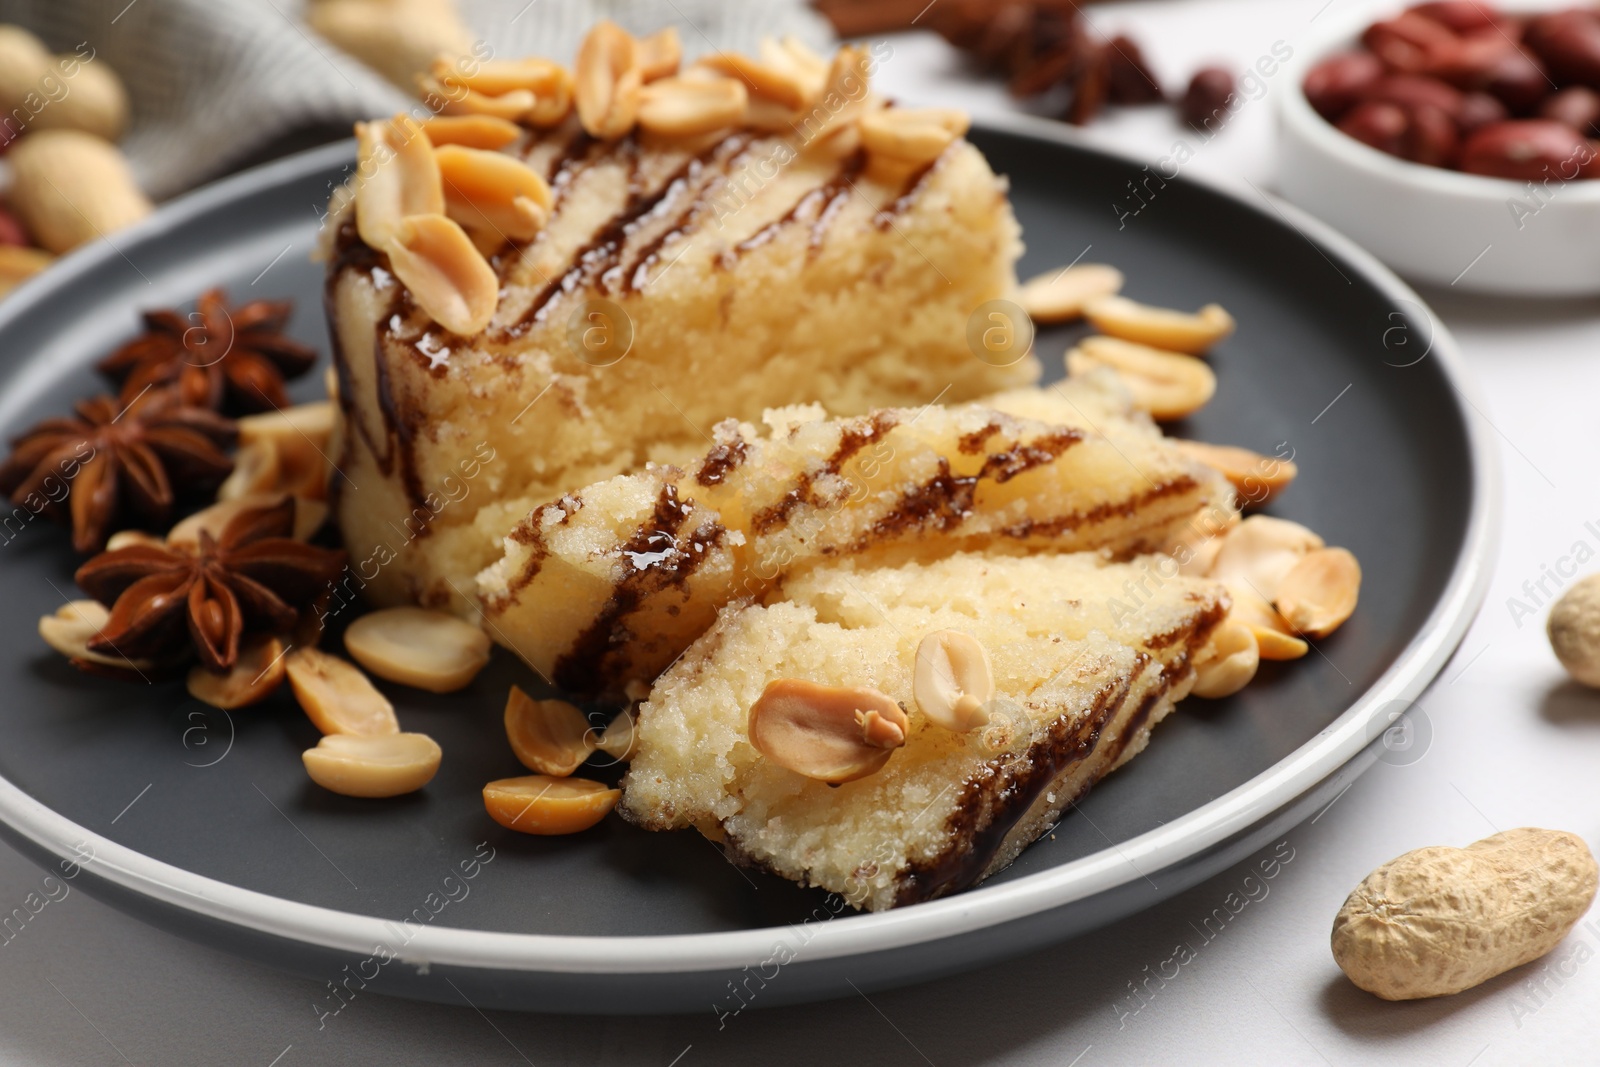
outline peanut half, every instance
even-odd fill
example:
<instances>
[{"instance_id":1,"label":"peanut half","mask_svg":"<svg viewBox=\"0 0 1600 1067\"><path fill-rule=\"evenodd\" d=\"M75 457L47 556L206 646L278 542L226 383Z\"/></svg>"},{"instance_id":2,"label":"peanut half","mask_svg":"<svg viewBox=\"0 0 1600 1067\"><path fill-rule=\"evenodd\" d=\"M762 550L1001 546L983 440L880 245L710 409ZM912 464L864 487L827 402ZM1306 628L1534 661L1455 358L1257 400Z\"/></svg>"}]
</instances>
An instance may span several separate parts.
<instances>
[{"instance_id":1,"label":"peanut half","mask_svg":"<svg viewBox=\"0 0 1600 1067\"><path fill-rule=\"evenodd\" d=\"M1207 644L1196 657L1195 664L1197 675L1191 694L1208 699L1219 699L1236 693L1251 681L1258 671L1261 657L1259 644L1251 627L1230 617L1218 627Z\"/></svg>"},{"instance_id":2,"label":"peanut half","mask_svg":"<svg viewBox=\"0 0 1600 1067\"><path fill-rule=\"evenodd\" d=\"M638 110L643 79L639 43L630 35L611 20L602 20L593 27L580 46L575 63L575 99L581 125L590 135L603 140L615 140L627 133L633 126Z\"/></svg>"},{"instance_id":3,"label":"peanut half","mask_svg":"<svg viewBox=\"0 0 1600 1067\"><path fill-rule=\"evenodd\" d=\"M373 611L359 617L347 628L344 638L346 650L363 668L386 680L437 693L453 692L469 685L490 659L490 640L479 627L453 615L407 606Z\"/></svg>"},{"instance_id":4,"label":"peanut half","mask_svg":"<svg viewBox=\"0 0 1600 1067\"><path fill-rule=\"evenodd\" d=\"M855 152L861 143L858 120L866 110L879 106L868 91L870 60L867 50L859 45L844 45L835 52L818 96L824 102L839 101L838 110L831 110L831 104L817 107L804 118L801 128L809 134L804 150L828 158L841 158Z\"/></svg>"},{"instance_id":5,"label":"peanut half","mask_svg":"<svg viewBox=\"0 0 1600 1067\"><path fill-rule=\"evenodd\" d=\"M772 63L735 53L718 50L699 60L698 65L741 83L752 96L770 100L786 110L793 111L802 107L808 100L806 85L792 64Z\"/></svg>"},{"instance_id":6,"label":"peanut half","mask_svg":"<svg viewBox=\"0 0 1600 1067\"><path fill-rule=\"evenodd\" d=\"M1431 847L1408 852L1373 871L1349 896L1333 922L1331 945L1335 961L1355 985L1385 1000L1408 1000L1457 993L1549 953L1584 915L1595 897L1599 870L1586 842L1571 833L1533 828L1521 828L1499 833L1463 848Z\"/></svg>"},{"instance_id":7,"label":"peanut half","mask_svg":"<svg viewBox=\"0 0 1600 1067\"><path fill-rule=\"evenodd\" d=\"M677 27L669 26L638 41L640 70L643 82L648 83L674 75L678 72L682 57L682 46Z\"/></svg>"},{"instance_id":8,"label":"peanut half","mask_svg":"<svg viewBox=\"0 0 1600 1067\"><path fill-rule=\"evenodd\" d=\"M1269 502L1292 483L1298 472L1296 464L1290 459L1260 454L1241 447L1170 438L1171 444L1190 458L1223 474L1238 492L1242 505L1260 506Z\"/></svg>"},{"instance_id":9,"label":"peanut half","mask_svg":"<svg viewBox=\"0 0 1600 1067\"><path fill-rule=\"evenodd\" d=\"M290 408L243 417L237 420L241 456L252 447L270 445L276 464L277 483L270 488L317 500L325 500L332 467L329 444L336 416L335 403L331 400L296 405Z\"/></svg>"},{"instance_id":10,"label":"peanut half","mask_svg":"<svg viewBox=\"0 0 1600 1067\"><path fill-rule=\"evenodd\" d=\"M728 78L698 79L683 77L668 77L645 86L641 92L637 120L641 129L665 137L697 136L742 122L747 109L748 95L743 83Z\"/></svg>"},{"instance_id":11,"label":"peanut half","mask_svg":"<svg viewBox=\"0 0 1600 1067\"><path fill-rule=\"evenodd\" d=\"M1083 375L1100 366L1110 367L1130 393L1136 406L1162 422L1182 418L1201 408L1215 394L1216 378L1208 365L1198 360L1114 337L1092 336L1084 339L1065 356L1069 375Z\"/></svg>"},{"instance_id":12,"label":"peanut half","mask_svg":"<svg viewBox=\"0 0 1600 1067\"><path fill-rule=\"evenodd\" d=\"M552 193L544 179L522 161L499 152L447 144L435 151L443 182L446 215L470 230L487 230L505 239L529 241L544 227L553 205Z\"/></svg>"},{"instance_id":13,"label":"peanut half","mask_svg":"<svg viewBox=\"0 0 1600 1067\"><path fill-rule=\"evenodd\" d=\"M921 711L935 724L957 732L966 732L986 725L991 718L985 706L994 696L995 686L990 658L984 646L970 635L960 631L945 629L927 635L918 646L913 674L913 697Z\"/></svg>"},{"instance_id":14,"label":"peanut half","mask_svg":"<svg viewBox=\"0 0 1600 1067\"><path fill-rule=\"evenodd\" d=\"M965 112L949 109L923 109L887 108L866 112L858 122L861 145L871 154L908 166L919 166L930 164L967 131L971 121Z\"/></svg>"},{"instance_id":15,"label":"peanut half","mask_svg":"<svg viewBox=\"0 0 1600 1067\"><path fill-rule=\"evenodd\" d=\"M1275 602L1279 612L1296 632L1316 638L1327 636L1344 623L1357 606L1362 571L1355 556L1344 548L1316 548L1309 552L1283 576L1278 586Z\"/></svg>"},{"instance_id":16,"label":"peanut half","mask_svg":"<svg viewBox=\"0 0 1600 1067\"><path fill-rule=\"evenodd\" d=\"M439 115L421 123L423 131L435 148L451 145L490 150L500 149L516 141L522 134L522 129L515 122L487 115L470 114L466 115Z\"/></svg>"},{"instance_id":17,"label":"peanut half","mask_svg":"<svg viewBox=\"0 0 1600 1067\"><path fill-rule=\"evenodd\" d=\"M297 700L314 725L326 735L343 734L373 736L399 734L399 725L392 705L361 671L347 661L310 647L293 649L284 659L289 680Z\"/></svg>"},{"instance_id":18,"label":"peanut half","mask_svg":"<svg viewBox=\"0 0 1600 1067\"><path fill-rule=\"evenodd\" d=\"M95 600L79 600L66 603L52 615L41 616L38 623L38 633L52 649L74 661L82 661L103 666L135 670L150 669L155 665L148 661L134 660L89 651L86 646L87 642L98 635L109 620L109 609Z\"/></svg>"},{"instance_id":19,"label":"peanut half","mask_svg":"<svg viewBox=\"0 0 1600 1067\"><path fill-rule=\"evenodd\" d=\"M1276 517L1258 514L1247 517L1225 535L1208 577L1246 585L1261 598L1270 602L1276 599L1281 581L1309 552L1325 546L1322 538L1301 524Z\"/></svg>"},{"instance_id":20,"label":"peanut half","mask_svg":"<svg viewBox=\"0 0 1600 1067\"><path fill-rule=\"evenodd\" d=\"M638 716L636 707L629 707L622 711L600 734L595 743L595 747L619 762L627 762L631 759L637 748L637 728Z\"/></svg>"},{"instance_id":21,"label":"peanut half","mask_svg":"<svg viewBox=\"0 0 1600 1067\"><path fill-rule=\"evenodd\" d=\"M442 181L431 141L408 116L400 115L387 122L378 121L355 124L358 147L358 163L355 191L356 222L361 239L372 248L386 250L403 218L416 215L440 215L444 210Z\"/></svg>"},{"instance_id":22,"label":"peanut half","mask_svg":"<svg viewBox=\"0 0 1600 1067\"><path fill-rule=\"evenodd\" d=\"M1018 303L1037 323L1052 324L1070 321L1082 317L1084 305L1090 300L1118 293L1125 281L1122 272L1108 265L1091 263L1074 265L1040 274L1022 284Z\"/></svg>"},{"instance_id":23,"label":"peanut half","mask_svg":"<svg viewBox=\"0 0 1600 1067\"><path fill-rule=\"evenodd\" d=\"M1094 299L1085 305L1083 313L1095 327L1107 335L1169 351L1197 355L1202 354L1217 342L1231 334L1235 328L1235 321L1221 305L1209 304L1193 314L1142 304L1117 294Z\"/></svg>"},{"instance_id":24,"label":"peanut half","mask_svg":"<svg viewBox=\"0 0 1600 1067\"><path fill-rule=\"evenodd\" d=\"M487 813L500 825L518 832L541 835L561 835L579 832L595 825L612 810L620 796L620 791L595 781L574 778L534 775L493 781L483 787L483 798Z\"/></svg>"},{"instance_id":25,"label":"peanut half","mask_svg":"<svg viewBox=\"0 0 1600 1067\"><path fill-rule=\"evenodd\" d=\"M214 538L220 538L223 529L240 511L275 505L281 502L286 494L280 491L246 493L224 499L183 519L170 530L166 538L166 544L198 546L200 531L206 531ZM329 508L325 503L301 497L294 497L295 510L293 539L307 541L325 523Z\"/></svg>"},{"instance_id":26,"label":"peanut half","mask_svg":"<svg viewBox=\"0 0 1600 1067\"><path fill-rule=\"evenodd\" d=\"M508 740L517 759L530 770L553 777L567 777L578 768L596 749L595 735L582 711L564 700L534 700L518 687L512 686L504 711L504 726Z\"/></svg>"},{"instance_id":27,"label":"peanut half","mask_svg":"<svg viewBox=\"0 0 1600 1067\"><path fill-rule=\"evenodd\" d=\"M186 683L190 695L211 706L223 709L232 709L251 705L264 699L279 688L286 676L284 645L276 638L268 637L248 641L243 645L233 668L222 674L197 665L188 672Z\"/></svg>"},{"instance_id":28,"label":"peanut half","mask_svg":"<svg viewBox=\"0 0 1600 1067\"><path fill-rule=\"evenodd\" d=\"M442 757L440 746L426 734L395 732L381 735L329 734L321 738L317 746L304 752L302 758L308 774L319 786L341 795L364 798L386 798L410 793L422 788L436 776Z\"/></svg>"},{"instance_id":29,"label":"peanut half","mask_svg":"<svg viewBox=\"0 0 1600 1067\"><path fill-rule=\"evenodd\" d=\"M809 778L839 784L875 773L905 743L910 721L896 701L872 688L831 686L798 679L780 679L770 682L748 712L747 732L751 745L771 762Z\"/></svg>"},{"instance_id":30,"label":"peanut half","mask_svg":"<svg viewBox=\"0 0 1600 1067\"><path fill-rule=\"evenodd\" d=\"M436 97L446 115L480 116L512 122L522 121L538 127L554 127L569 115L574 99L574 80L564 67L549 60L531 57L513 60L487 60L467 70L452 56L444 54L434 60L427 73L416 78L424 94Z\"/></svg>"},{"instance_id":31,"label":"peanut half","mask_svg":"<svg viewBox=\"0 0 1600 1067\"><path fill-rule=\"evenodd\" d=\"M484 257L458 223L442 215L416 215L402 219L395 232L394 241L386 248L395 274L417 302L442 328L463 336L476 335L489 325L498 303L499 281Z\"/></svg>"},{"instance_id":32,"label":"peanut half","mask_svg":"<svg viewBox=\"0 0 1600 1067\"><path fill-rule=\"evenodd\" d=\"M1228 618L1249 628L1256 640L1259 658L1269 660L1290 660L1302 657L1310 650L1305 641L1293 635L1288 624L1267 600L1263 598L1248 584L1238 580L1225 582L1233 604Z\"/></svg>"}]
</instances>

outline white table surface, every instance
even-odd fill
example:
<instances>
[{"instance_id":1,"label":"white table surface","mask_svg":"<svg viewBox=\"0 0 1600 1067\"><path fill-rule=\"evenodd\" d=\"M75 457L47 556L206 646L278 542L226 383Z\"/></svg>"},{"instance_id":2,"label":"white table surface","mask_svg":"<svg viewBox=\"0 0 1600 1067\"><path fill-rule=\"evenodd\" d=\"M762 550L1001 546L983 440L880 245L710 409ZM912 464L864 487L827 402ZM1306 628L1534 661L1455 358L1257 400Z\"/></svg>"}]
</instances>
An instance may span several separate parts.
<instances>
[{"instance_id":1,"label":"white table surface","mask_svg":"<svg viewBox=\"0 0 1600 1067\"><path fill-rule=\"evenodd\" d=\"M1000 966L931 984L818 1005L745 1012L720 1029L711 1012L680 1018L563 1018L498 1014L363 995L320 1030L313 1006L321 987L160 933L75 891L47 906L0 950L0 1062L36 1065L161 1064L635 1064L689 1067L711 1063L1012 1065L1429 1063L1430 1067L1596 1062L1594 1008L1600 991L1600 913L1584 922L1552 957L1453 998L1403 1004L1380 1003L1347 983L1327 949L1331 920L1347 893L1374 866L1416 846L1466 843L1500 829L1528 825L1568 829L1600 844L1600 696L1568 685L1543 636L1542 612L1518 626L1506 601L1581 540L1600 548L1585 522L1600 519L1597 485L1600 300L1513 303L1432 291L1424 294L1466 350L1502 450L1506 489L1501 557L1487 604L1453 662L1422 701L1434 734L1423 758L1406 765L1378 764L1317 818L1285 835L1283 870L1208 943L1196 929L1255 869L1254 859L1160 906L1092 934ZM1275 41L1301 42L1319 20L1351 9L1345 0L1318 16L1324 0L1207 0L1123 5L1094 11L1097 29L1135 31L1162 76L1176 83L1204 60L1249 64ZM927 35L899 36L879 82L901 99L958 103L976 112L1010 106L997 88L972 82L943 43ZM1272 187L1271 86L1189 164L1197 172ZM1091 136L1159 158L1190 133L1159 108L1116 116L1092 128ZM0 845L0 912L39 890L44 871ZM1129 991L1186 942L1196 956L1141 1003Z\"/></svg>"}]
</instances>

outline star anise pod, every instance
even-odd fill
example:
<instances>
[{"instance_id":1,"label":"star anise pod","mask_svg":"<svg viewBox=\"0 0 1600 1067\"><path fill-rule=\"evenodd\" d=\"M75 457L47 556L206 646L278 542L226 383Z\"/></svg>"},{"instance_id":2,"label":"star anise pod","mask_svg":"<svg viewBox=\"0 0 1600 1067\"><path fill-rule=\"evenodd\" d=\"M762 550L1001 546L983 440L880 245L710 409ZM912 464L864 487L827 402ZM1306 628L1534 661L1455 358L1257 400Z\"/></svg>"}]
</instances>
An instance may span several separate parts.
<instances>
[{"instance_id":1,"label":"star anise pod","mask_svg":"<svg viewBox=\"0 0 1600 1067\"><path fill-rule=\"evenodd\" d=\"M125 405L107 394L78 402L75 415L49 418L13 440L13 452L0 467L0 490L17 506L71 520L73 548L85 554L99 550L119 520L136 519L155 526L167 522L178 494L215 489L234 467L226 451L237 439L235 423L212 411L184 404L171 390L149 390Z\"/></svg>"},{"instance_id":2,"label":"star anise pod","mask_svg":"<svg viewBox=\"0 0 1600 1067\"><path fill-rule=\"evenodd\" d=\"M342 574L347 556L342 551L322 548L291 539L296 502L287 497L278 504L243 510L224 526L217 538L202 530L197 545L135 545L102 553L80 566L75 579L88 594L110 608L110 618L98 635L86 644L90 651L164 663L186 658L192 648L203 667L224 672L237 662L242 639L248 635L288 633L302 614Z\"/></svg>"},{"instance_id":3,"label":"star anise pod","mask_svg":"<svg viewBox=\"0 0 1600 1067\"><path fill-rule=\"evenodd\" d=\"M284 382L307 372L316 361L316 351L283 333L292 312L292 302L258 300L229 308L223 289L213 289L199 297L195 311L186 316L171 308L144 312L145 332L99 363L99 370L122 384L122 396L131 398L146 388L176 386L186 402L195 406L246 413L274 410L289 404Z\"/></svg>"}]
</instances>

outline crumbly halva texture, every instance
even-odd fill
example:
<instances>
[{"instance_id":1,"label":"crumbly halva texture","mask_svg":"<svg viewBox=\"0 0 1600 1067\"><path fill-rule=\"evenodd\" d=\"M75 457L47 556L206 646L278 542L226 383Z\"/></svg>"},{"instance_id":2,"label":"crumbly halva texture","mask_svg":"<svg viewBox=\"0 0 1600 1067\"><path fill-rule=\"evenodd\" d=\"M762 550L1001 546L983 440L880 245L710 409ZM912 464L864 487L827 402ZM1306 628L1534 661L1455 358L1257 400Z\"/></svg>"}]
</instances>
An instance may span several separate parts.
<instances>
[{"instance_id":1,"label":"crumbly halva texture","mask_svg":"<svg viewBox=\"0 0 1600 1067\"><path fill-rule=\"evenodd\" d=\"M830 559L858 556L877 564L975 549L1071 551L1106 548L1121 556L1162 547L1204 507L1232 508L1232 489L1219 474L1188 459L1130 406L1110 375L1100 374L1043 390L1016 391L980 404L879 410L858 418L828 419L819 407L781 409L767 413L768 432L729 419L716 426L714 446L697 464L659 466L585 487L533 512L505 541L506 556L478 577L488 631L558 685L571 690L622 691L631 683L648 683L711 624L718 609L739 597L757 597L783 576ZM1029 418L1010 415L990 404L1028 412Z\"/></svg>"},{"instance_id":2,"label":"crumbly halva texture","mask_svg":"<svg viewBox=\"0 0 1600 1067\"><path fill-rule=\"evenodd\" d=\"M770 592L765 603L731 605L658 681L638 711L635 756L623 784L622 814L636 823L657 830L694 827L737 860L839 894L859 908L881 910L962 890L1004 867L1099 779L1143 749L1153 728L1194 684L1193 658L1228 610L1227 591L1214 582L1181 576L1173 559L1157 554L1109 564L1100 553L1010 555L968 552L930 563L864 567L851 560L813 569ZM782 768L756 751L745 732L748 710L770 682L782 678L876 689L901 702L911 717L906 742L876 773L833 787ZM989 726L962 734L936 725L917 708L912 692L916 649L926 634L950 628L971 635L989 650L996 690Z\"/></svg>"},{"instance_id":3,"label":"crumbly halva texture","mask_svg":"<svg viewBox=\"0 0 1600 1067\"><path fill-rule=\"evenodd\" d=\"M1003 368L976 358L966 342L969 315L984 302L1013 295L1021 244L1004 186L975 147L958 139L928 167L890 177L869 166L862 151L839 158L805 150L804 131L785 137L744 130L666 141L635 132L611 143L591 139L571 119L559 129L527 132L503 149L548 180L553 201L547 222L532 241L508 244L489 258L502 283L491 326L472 338L448 333L419 309L382 254L361 242L350 211L334 214L329 227L327 298L343 416L334 457L343 475L335 515L372 601L470 609L474 575L501 555L501 538L531 510L571 490L656 461L686 461L703 451L712 426L725 418L756 420L767 407L816 401L838 416L932 401L959 402L1036 380L1040 368L1032 355Z\"/></svg>"}]
</instances>

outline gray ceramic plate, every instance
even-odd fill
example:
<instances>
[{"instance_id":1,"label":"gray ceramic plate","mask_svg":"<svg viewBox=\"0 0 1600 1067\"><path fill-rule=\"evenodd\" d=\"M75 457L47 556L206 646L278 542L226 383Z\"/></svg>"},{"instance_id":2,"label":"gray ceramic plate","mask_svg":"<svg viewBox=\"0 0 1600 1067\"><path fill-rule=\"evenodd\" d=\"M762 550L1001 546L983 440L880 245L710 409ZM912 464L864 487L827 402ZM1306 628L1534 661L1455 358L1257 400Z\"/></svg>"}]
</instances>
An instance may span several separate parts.
<instances>
[{"instance_id":1,"label":"gray ceramic plate","mask_svg":"<svg viewBox=\"0 0 1600 1067\"><path fill-rule=\"evenodd\" d=\"M7 609L0 663L0 820L7 837L42 862L76 875L78 884L139 917L188 937L350 988L513 1009L608 1012L696 1010L792 1002L925 979L1016 954L1149 905L1232 863L1311 811L1377 755L1375 738L1443 666L1482 599L1493 541L1494 457L1470 409L1457 349L1412 292L1366 254L1292 209L1179 179L1160 185L1134 163L1080 147L1054 125L1022 122L973 134L999 171L1008 174L1028 245L1025 274L1084 256L1123 268L1131 296L1183 308L1219 300L1241 324L1215 354L1219 395L1179 433L1271 451L1287 441L1302 475L1272 511L1304 522L1357 554L1366 570L1361 607L1351 622L1300 663L1269 665L1243 694L1218 704L1192 701L1158 730L1149 751L1110 779L1006 872L969 893L880 915L840 914L823 895L731 866L698 835L651 835L611 819L587 834L546 840L507 833L484 816L478 791L485 780L519 774L498 722L507 685L534 679L503 655L467 691L443 697L390 688L404 722L437 738L447 754L440 776L420 794L382 803L338 798L309 783L298 756L317 736L286 693L231 717L193 702L179 683L135 687L78 675L34 636L34 620L72 597L75 560L59 530L42 522L0 524L0 601ZM353 154L338 144L238 176L166 206L146 223L71 257L0 305L0 431L8 437L98 386L89 364L136 330L139 309L186 302L209 285L226 284L234 298L293 296L295 334L326 349L319 268L307 260L322 208ZM1041 334L1041 351L1054 374L1070 329ZM316 373L300 384L306 399L321 389Z\"/></svg>"}]
</instances>

